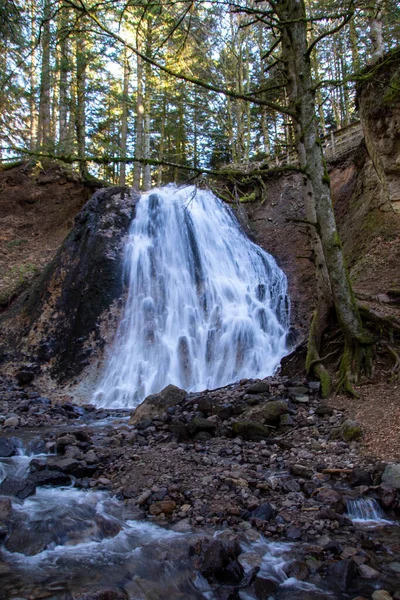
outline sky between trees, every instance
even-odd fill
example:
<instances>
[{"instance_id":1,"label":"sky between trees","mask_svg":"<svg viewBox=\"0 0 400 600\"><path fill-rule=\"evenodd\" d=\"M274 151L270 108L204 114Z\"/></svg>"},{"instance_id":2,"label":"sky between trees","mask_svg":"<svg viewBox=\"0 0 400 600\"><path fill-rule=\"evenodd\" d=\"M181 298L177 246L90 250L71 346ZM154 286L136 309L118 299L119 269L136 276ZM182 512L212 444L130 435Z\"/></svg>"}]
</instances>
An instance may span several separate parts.
<instances>
[{"instance_id":1,"label":"sky between trees","mask_svg":"<svg viewBox=\"0 0 400 600\"><path fill-rule=\"evenodd\" d=\"M167 164L151 165L123 161L124 157L213 169L230 162L243 163L262 160L289 150L294 142L290 116L284 113L289 104L281 51L280 30L268 3L250 0L200 2L152 0L114 1L95 2L91 0L0 0L1 60L0 81L1 161L37 153L85 159L78 163L83 176L89 171L112 182L144 187L182 179L182 170ZM360 71L384 52L397 45L400 37L400 10L395 1L387 0L378 3L307 0L308 45L329 31L335 31L314 45L311 58L320 136L357 120L354 105L354 85ZM92 156L97 162L85 161Z\"/></svg>"}]
</instances>

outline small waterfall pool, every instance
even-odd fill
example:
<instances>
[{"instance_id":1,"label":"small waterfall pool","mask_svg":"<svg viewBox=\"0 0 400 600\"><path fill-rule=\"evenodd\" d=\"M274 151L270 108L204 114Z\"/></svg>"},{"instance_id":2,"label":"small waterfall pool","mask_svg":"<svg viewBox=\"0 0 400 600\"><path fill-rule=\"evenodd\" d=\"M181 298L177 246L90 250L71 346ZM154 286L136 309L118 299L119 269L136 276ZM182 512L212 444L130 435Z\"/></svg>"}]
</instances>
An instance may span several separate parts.
<instances>
[{"instance_id":1,"label":"small waterfall pool","mask_svg":"<svg viewBox=\"0 0 400 600\"><path fill-rule=\"evenodd\" d=\"M287 353L287 335L289 324L289 306L286 277L273 258L249 239L242 230L232 210L209 191L199 190L192 186L181 188L170 185L143 195L138 203L125 251L125 275L128 292L124 311L113 345L106 358L103 376L93 399L97 405L111 408L136 406L148 395L159 391L171 383L190 391L216 388L246 378L265 378L276 370L282 357Z\"/></svg>"}]
</instances>

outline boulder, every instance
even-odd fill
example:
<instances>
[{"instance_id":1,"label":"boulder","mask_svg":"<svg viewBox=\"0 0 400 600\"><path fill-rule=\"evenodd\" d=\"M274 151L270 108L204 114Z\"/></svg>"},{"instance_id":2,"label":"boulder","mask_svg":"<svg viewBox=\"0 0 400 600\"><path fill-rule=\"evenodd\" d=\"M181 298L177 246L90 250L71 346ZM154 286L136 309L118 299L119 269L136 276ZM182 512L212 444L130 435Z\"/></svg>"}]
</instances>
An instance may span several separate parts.
<instances>
[{"instance_id":1,"label":"boulder","mask_svg":"<svg viewBox=\"0 0 400 600\"><path fill-rule=\"evenodd\" d=\"M333 414L333 408L325 404L319 404L316 409L315 413L316 415L321 417L328 416L332 416Z\"/></svg>"},{"instance_id":2,"label":"boulder","mask_svg":"<svg viewBox=\"0 0 400 600\"><path fill-rule=\"evenodd\" d=\"M20 369L16 374L16 378L19 385L22 386L26 385L32 382L34 378L34 372L28 369Z\"/></svg>"},{"instance_id":3,"label":"boulder","mask_svg":"<svg viewBox=\"0 0 400 600\"><path fill-rule=\"evenodd\" d=\"M61 486L70 484L70 479L69 475L55 471L45 470L30 474L26 480L26 484L30 486L41 486L46 485L57 486Z\"/></svg>"},{"instance_id":4,"label":"boulder","mask_svg":"<svg viewBox=\"0 0 400 600\"><path fill-rule=\"evenodd\" d=\"M328 568L328 576L332 579L332 583L342 592L346 592L353 582L357 575L357 566L355 562L351 559L345 559L337 562L332 563Z\"/></svg>"},{"instance_id":5,"label":"boulder","mask_svg":"<svg viewBox=\"0 0 400 600\"><path fill-rule=\"evenodd\" d=\"M277 400L275 401L269 402L263 407L262 414L265 424L276 424L280 417L288 412L288 407L287 403L281 400Z\"/></svg>"},{"instance_id":6,"label":"boulder","mask_svg":"<svg viewBox=\"0 0 400 600\"><path fill-rule=\"evenodd\" d=\"M16 477L8 476L0 483L0 495L11 496L15 496L22 500L36 493L36 485L32 481L24 480Z\"/></svg>"},{"instance_id":7,"label":"boulder","mask_svg":"<svg viewBox=\"0 0 400 600\"><path fill-rule=\"evenodd\" d=\"M232 425L232 429L234 434L239 436L247 440L257 440L269 437L271 430L267 427L257 422L247 421L238 421Z\"/></svg>"},{"instance_id":8,"label":"boulder","mask_svg":"<svg viewBox=\"0 0 400 600\"><path fill-rule=\"evenodd\" d=\"M168 408L176 405L185 399L187 394L185 390L179 388L173 385L169 385L158 393L146 397L142 404L137 408L130 419L129 423L134 425L142 420L146 418L151 419L155 416L163 413Z\"/></svg>"},{"instance_id":9,"label":"boulder","mask_svg":"<svg viewBox=\"0 0 400 600\"><path fill-rule=\"evenodd\" d=\"M314 473L313 469L303 465L299 464L295 464L290 467L290 472L295 476L304 478L310 478L312 477Z\"/></svg>"},{"instance_id":10,"label":"boulder","mask_svg":"<svg viewBox=\"0 0 400 600\"><path fill-rule=\"evenodd\" d=\"M278 584L276 580L272 578L271 579L261 576L257 576L254 581L252 586L255 596L258 600L269 600L272 594L277 590Z\"/></svg>"},{"instance_id":11,"label":"boulder","mask_svg":"<svg viewBox=\"0 0 400 600\"><path fill-rule=\"evenodd\" d=\"M0 498L0 521L6 521L8 518L11 512L12 504L10 499L8 498Z\"/></svg>"},{"instance_id":12,"label":"boulder","mask_svg":"<svg viewBox=\"0 0 400 600\"><path fill-rule=\"evenodd\" d=\"M13 440L4 437L0 437L0 457L10 457L15 455L16 453L16 446Z\"/></svg>"},{"instance_id":13,"label":"boulder","mask_svg":"<svg viewBox=\"0 0 400 600\"><path fill-rule=\"evenodd\" d=\"M119 589L103 589L98 591L74 595L73 600L127 600L127 594L123 590Z\"/></svg>"},{"instance_id":14,"label":"boulder","mask_svg":"<svg viewBox=\"0 0 400 600\"><path fill-rule=\"evenodd\" d=\"M355 421L350 419L346 419L340 428L340 434L342 438L345 442L357 441L361 439L363 435L362 427Z\"/></svg>"},{"instance_id":15,"label":"boulder","mask_svg":"<svg viewBox=\"0 0 400 600\"><path fill-rule=\"evenodd\" d=\"M268 383L264 381L259 381L253 383L246 387L245 391L249 394L260 394L267 393L270 391L270 387Z\"/></svg>"},{"instance_id":16,"label":"boulder","mask_svg":"<svg viewBox=\"0 0 400 600\"><path fill-rule=\"evenodd\" d=\"M205 419L201 417L195 417L188 423L188 431L191 436L193 436L200 432L206 432L212 435L216 432L217 425L215 422Z\"/></svg>"},{"instance_id":17,"label":"boulder","mask_svg":"<svg viewBox=\"0 0 400 600\"><path fill-rule=\"evenodd\" d=\"M392 464L386 466L384 471L382 475L382 482L395 488L400 490L400 464Z\"/></svg>"},{"instance_id":18,"label":"boulder","mask_svg":"<svg viewBox=\"0 0 400 600\"><path fill-rule=\"evenodd\" d=\"M202 554L200 558L200 565L199 569L201 574L211 583L216 583L228 585L236 585L240 583L243 578L245 573L243 568L237 559L240 552L240 545L234 542L223 542L217 539L203 542L202 547Z\"/></svg>"},{"instance_id":19,"label":"boulder","mask_svg":"<svg viewBox=\"0 0 400 600\"><path fill-rule=\"evenodd\" d=\"M390 595L388 591L384 590L375 590L372 594L372 600L393 600L391 595Z\"/></svg>"},{"instance_id":20,"label":"boulder","mask_svg":"<svg viewBox=\"0 0 400 600\"><path fill-rule=\"evenodd\" d=\"M345 502L342 494L335 490L328 488L322 488L318 493L316 497L317 501L322 503L322 504L330 506L336 511L340 514L344 512L345 508Z\"/></svg>"},{"instance_id":21,"label":"boulder","mask_svg":"<svg viewBox=\"0 0 400 600\"><path fill-rule=\"evenodd\" d=\"M372 486L372 479L371 474L367 471L361 468L355 468L352 472L349 477L349 481L350 485L355 486Z\"/></svg>"},{"instance_id":22,"label":"boulder","mask_svg":"<svg viewBox=\"0 0 400 600\"><path fill-rule=\"evenodd\" d=\"M171 500L164 500L162 501L158 501L151 504L149 511L151 515L155 516L159 515L163 513L169 516L174 511L176 507L176 503Z\"/></svg>"},{"instance_id":23,"label":"boulder","mask_svg":"<svg viewBox=\"0 0 400 600\"><path fill-rule=\"evenodd\" d=\"M12 415L12 416L7 417L3 424L4 427L18 427L19 423L19 418L16 416Z\"/></svg>"},{"instance_id":24,"label":"boulder","mask_svg":"<svg viewBox=\"0 0 400 600\"><path fill-rule=\"evenodd\" d=\"M267 402L248 409L240 416L245 420L274 425L278 424L279 418L288 412L288 407L287 403L281 400L272 400L274 401Z\"/></svg>"},{"instance_id":25,"label":"boulder","mask_svg":"<svg viewBox=\"0 0 400 600\"><path fill-rule=\"evenodd\" d=\"M264 502L259 506L255 509L250 512L250 517L255 518L266 521L269 521L275 518L276 512L273 508L268 502Z\"/></svg>"}]
</instances>

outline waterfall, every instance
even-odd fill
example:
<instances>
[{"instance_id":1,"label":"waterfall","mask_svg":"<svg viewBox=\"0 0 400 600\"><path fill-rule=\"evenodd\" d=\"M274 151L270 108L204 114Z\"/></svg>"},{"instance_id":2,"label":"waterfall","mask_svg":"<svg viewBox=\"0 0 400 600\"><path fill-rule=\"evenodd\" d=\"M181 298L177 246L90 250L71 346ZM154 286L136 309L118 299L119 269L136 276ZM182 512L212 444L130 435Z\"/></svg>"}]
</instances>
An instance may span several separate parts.
<instances>
[{"instance_id":1,"label":"waterfall","mask_svg":"<svg viewBox=\"0 0 400 600\"><path fill-rule=\"evenodd\" d=\"M171 185L143 194L138 203L125 251L124 273L128 289L124 312L114 343L107 356L103 376L93 400L97 405L111 408L136 406L149 394L158 392L171 383L190 391L216 388L246 378L261 378L273 374L287 350L286 340L289 323L289 306L286 277L273 258L250 240L242 230L232 210L209 191L199 190L192 186L181 188Z\"/></svg>"},{"instance_id":2,"label":"waterfall","mask_svg":"<svg viewBox=\"0 0 400 600\"><path fill-rule=\"evenodd\" d=\"M384 518L385 516L380 506L376 500L371 498L360 498L356 500L347 500L347 516L352 520L356 522L365 522L388 523L390 522Z\"/></svg>"}]
</instances>

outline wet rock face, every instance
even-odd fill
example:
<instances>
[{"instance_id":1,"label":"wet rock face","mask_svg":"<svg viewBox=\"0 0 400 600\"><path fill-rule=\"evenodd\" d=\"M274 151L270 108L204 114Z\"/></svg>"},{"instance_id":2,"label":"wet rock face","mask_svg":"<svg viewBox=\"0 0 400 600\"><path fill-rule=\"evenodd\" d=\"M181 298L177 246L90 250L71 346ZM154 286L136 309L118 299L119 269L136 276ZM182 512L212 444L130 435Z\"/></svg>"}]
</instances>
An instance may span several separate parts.
<instances>
[{"instance_id":1,"label":"wet rock face","mask_svg":"<svg viewBox=\"0 0 400 600\"><path fill-rule=\"evenodd\" d=\"M34 364L51 363L51 375L60 382L64 382L79 374L88 363L92 351L102 347L103 342L100 330L101 317L123 293L123 265L122 256L125 238L129 230L138 197L127 189L114 187L97 191L75 219L75 225L57 254L35 286L31 288L2 327L18 330L21 339L28 331L27 340L22 349L22 342L16 344Z\"/></svg>"}]
</instances>

